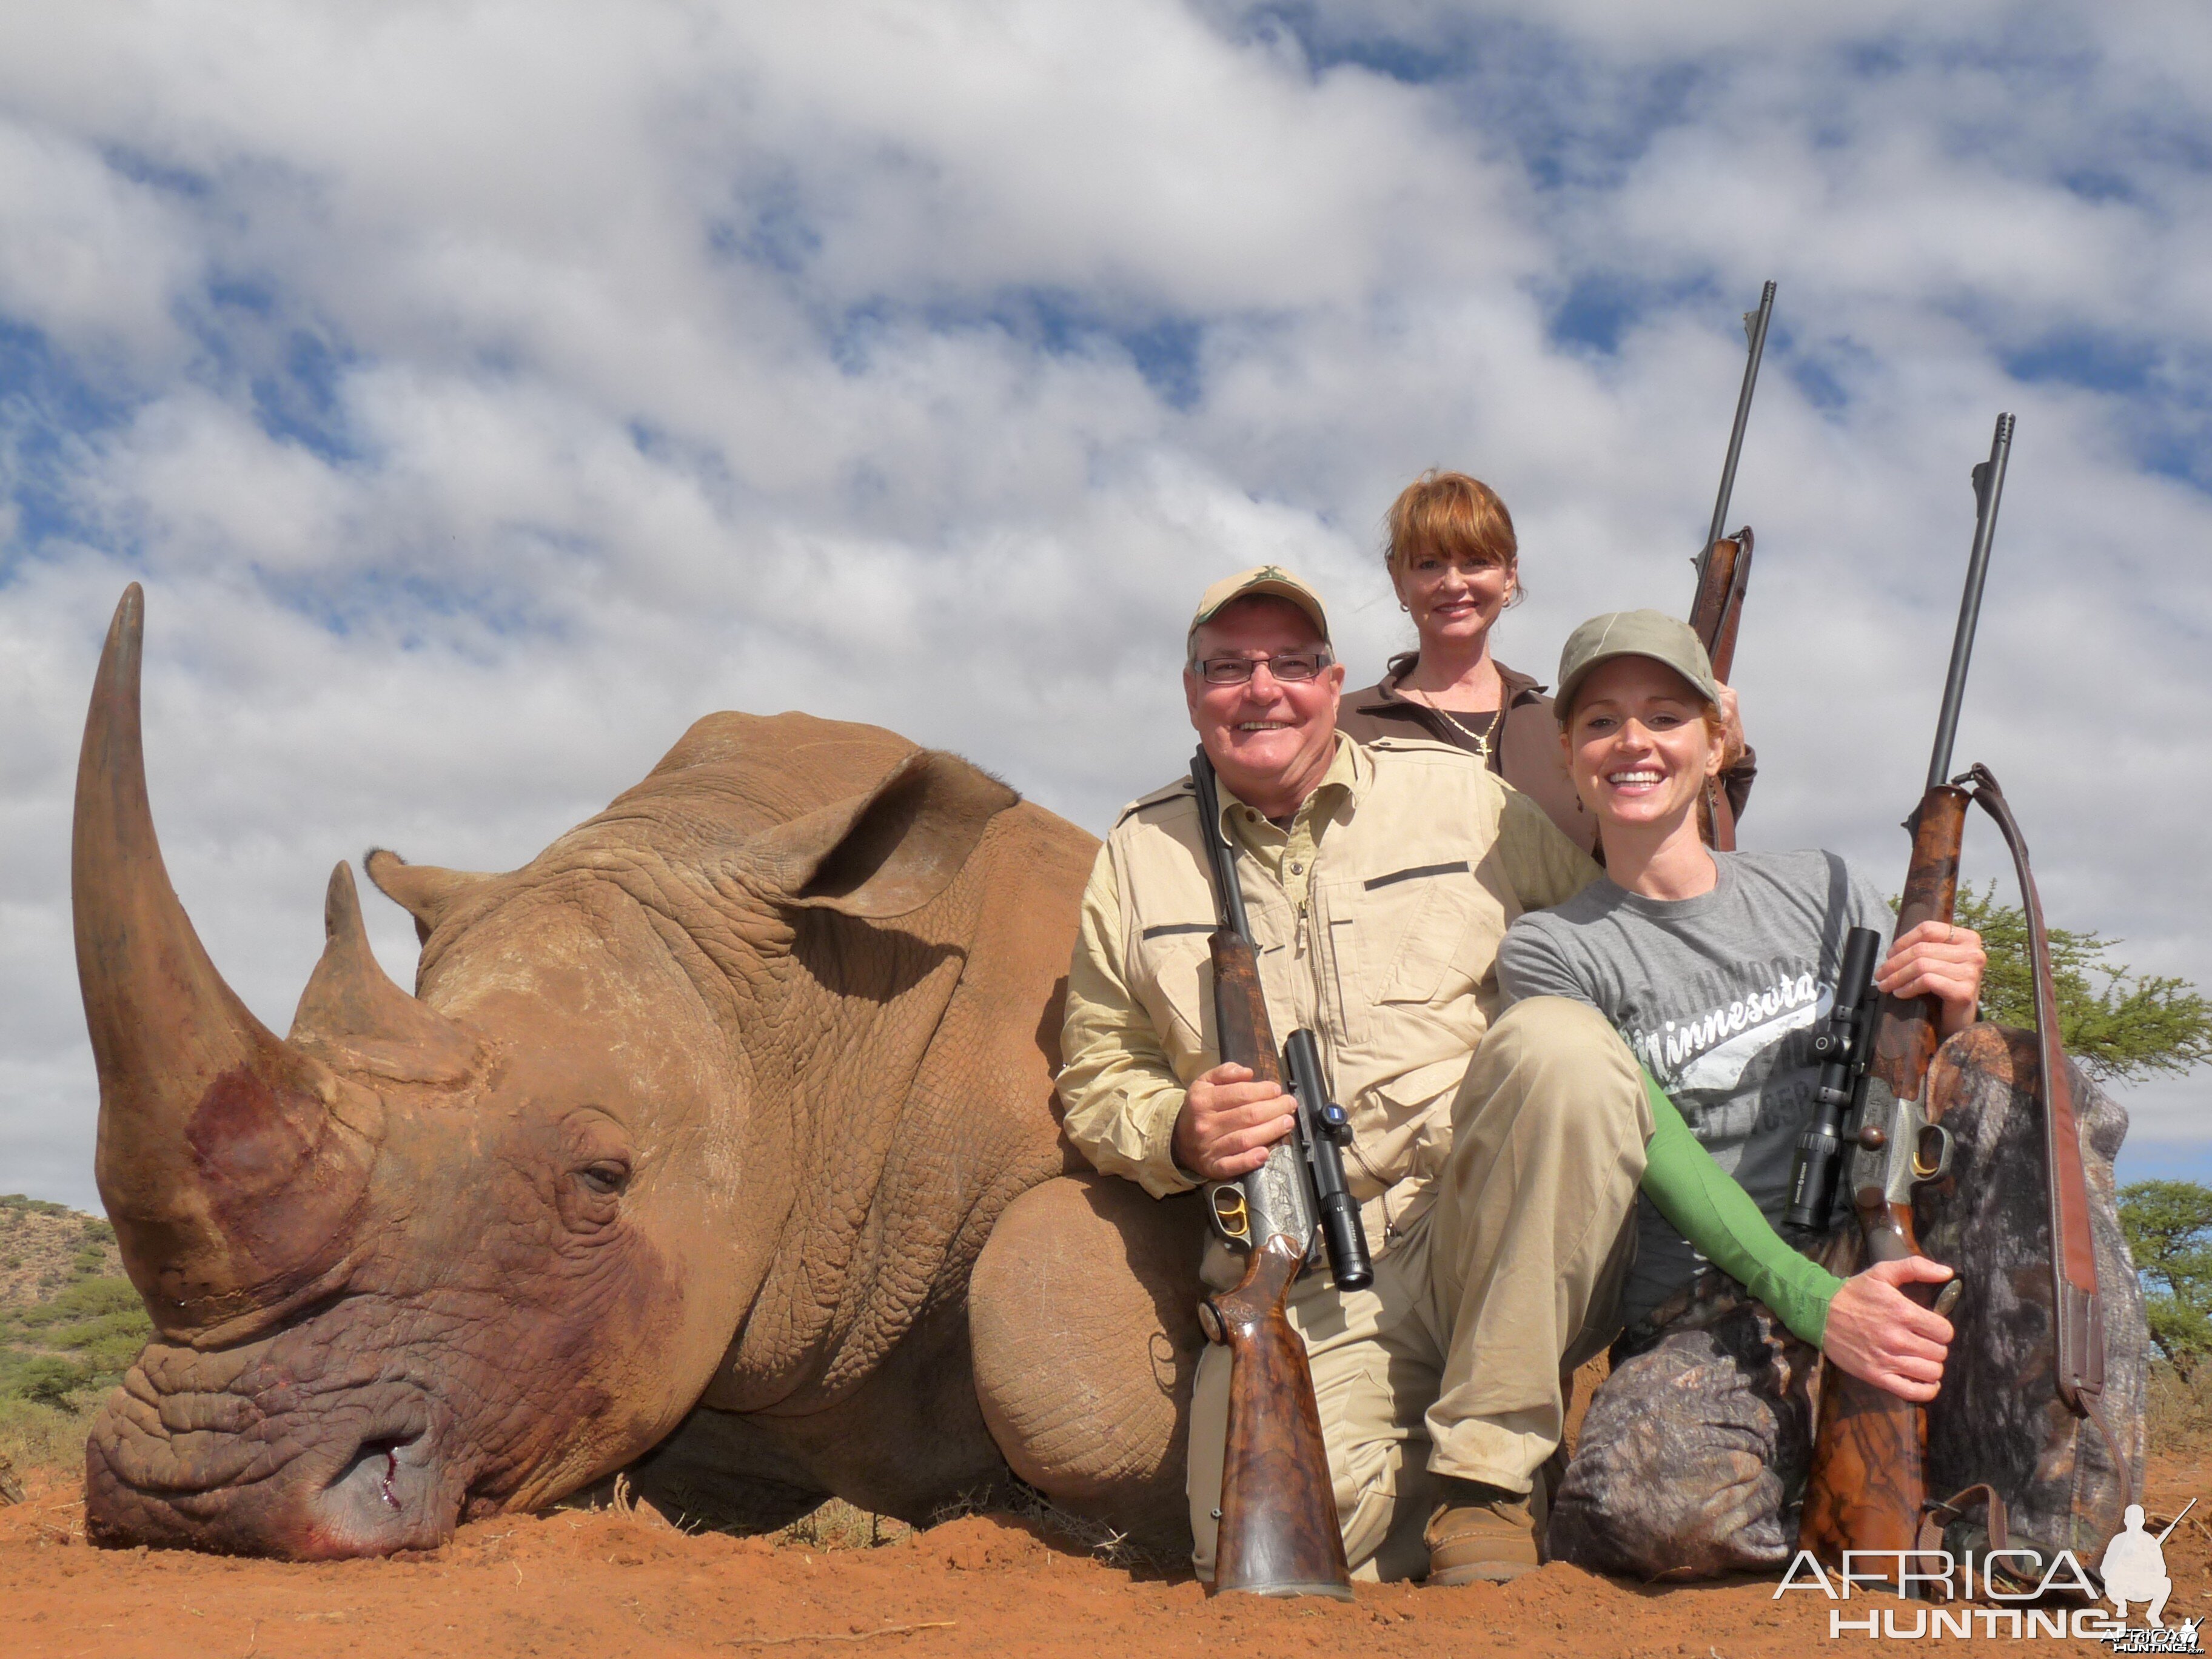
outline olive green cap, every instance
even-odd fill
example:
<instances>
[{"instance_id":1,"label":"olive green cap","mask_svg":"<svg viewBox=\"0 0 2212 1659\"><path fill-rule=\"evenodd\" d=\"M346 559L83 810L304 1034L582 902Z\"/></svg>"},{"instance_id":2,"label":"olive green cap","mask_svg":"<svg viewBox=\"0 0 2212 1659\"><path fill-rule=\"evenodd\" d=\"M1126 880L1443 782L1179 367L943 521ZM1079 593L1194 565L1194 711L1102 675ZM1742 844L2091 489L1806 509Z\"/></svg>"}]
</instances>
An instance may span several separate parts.
<instances>
[{"instance_id":1,"label":"olive green cap","mask_svg":"<svg viewBox=\"0 0 2212 1659\"><path fill-rule=\"evenodd\" d=\"M1187 638L1233 601L1254 595L1267 595L1284 599L1297 605L1312 619L1325 644L1331 640L1324 606L1319 594L1299 577L1279 566L1271 564L1249 568L1215 583L1202 596L1187 633Z\"/></svg>"},{"instance_id":2,"label":"olive green cap","mask_svg":"<svg viewBox=\"0 0 2212 1659\"><path fill-rule=\"evenodd\" d=\"M1719 688L1706 651L1688 625L1666 614L1649 609L1604 614L1588 620L1573 631L1562 651L1554 706L1563 725L1570 715L1576 693L1590 672L1605 662L1623 656L1642 656L1661 663L1682 676L1709 703L1719 704Z\"/></svg>"}]
</instances>

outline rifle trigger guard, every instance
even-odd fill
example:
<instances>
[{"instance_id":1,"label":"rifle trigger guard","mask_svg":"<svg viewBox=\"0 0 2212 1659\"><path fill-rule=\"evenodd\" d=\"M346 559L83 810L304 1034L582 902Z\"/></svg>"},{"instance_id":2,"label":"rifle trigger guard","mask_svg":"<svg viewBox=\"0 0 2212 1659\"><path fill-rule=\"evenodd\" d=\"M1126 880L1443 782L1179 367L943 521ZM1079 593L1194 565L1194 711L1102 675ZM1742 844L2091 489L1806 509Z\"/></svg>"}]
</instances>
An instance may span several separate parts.
<instances>
[{"instance_id":1,"label":"rifle trigger guard","mask_svg":"<svg viewBox=\"0 0 2212 1659\"><path fill-rule=\"evenodd\" d=\"M1207 1194L1209 1211L1217 1229L1229 1243L1249 1248L1252 1244L1250 1215L1245 1194L1241 1185L1231 1181L1215 1184Z\"/></svg>"}]
</instances>

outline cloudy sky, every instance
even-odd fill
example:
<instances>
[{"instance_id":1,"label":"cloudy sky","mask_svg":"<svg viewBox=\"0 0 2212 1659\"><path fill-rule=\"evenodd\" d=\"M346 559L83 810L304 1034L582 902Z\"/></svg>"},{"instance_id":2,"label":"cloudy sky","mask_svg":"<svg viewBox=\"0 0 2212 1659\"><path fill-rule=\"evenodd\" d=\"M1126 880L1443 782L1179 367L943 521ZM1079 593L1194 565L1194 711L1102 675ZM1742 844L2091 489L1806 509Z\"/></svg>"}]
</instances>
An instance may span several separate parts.
<instances>
[{"instance_id":1,"label":"cloudy sky","mask_svg":"<svg viewBox=\"0 0 2212 1659\"><path fill-rule=\"evenodd\" d=\"M280 1030L319 947L319 893L332 863L380 843L433 863L508 868L640 776L695 716L721 707L867 719L970 755L1089 829L1181 767L1188 744L1175 674L1182 619L1207 580L1266 558L1323 585L1357 680L1404 639L1377 558L1380 515L1423 467L1473 470L1511 503L1532 599L1501 627L1500 656L1547 679L1565 630L1597 609L1686 605L1742 363L1738 317L1771 276L1781 295L1733 515L1757 526L1760 556L1736 676L1764 764L1746 845L1831 844L1900 878L1973 520L1967 477L2002 408L2021 420L1960 754L1996 767L2029 827L2053 919L2124 938L2128 962L2212 985L2212 872L2199 826L2212 799L2212 26L2202 4L1413 3L901 0L781 5L383 4L143 3L0 9L0 1186L90 1205L94 1091L74 981L65 884L71 779L98 641L126 581L148 587L147 726L154 799L173 873L219 965ZM2137 1128L2122 1173L2212 1173L2204 1076L2130 1091ZM372 896L380 952L409 981L412 932ZM1993 836L1975 827L1969 872L1998 871Z\"/></svg>"}]
</instances>

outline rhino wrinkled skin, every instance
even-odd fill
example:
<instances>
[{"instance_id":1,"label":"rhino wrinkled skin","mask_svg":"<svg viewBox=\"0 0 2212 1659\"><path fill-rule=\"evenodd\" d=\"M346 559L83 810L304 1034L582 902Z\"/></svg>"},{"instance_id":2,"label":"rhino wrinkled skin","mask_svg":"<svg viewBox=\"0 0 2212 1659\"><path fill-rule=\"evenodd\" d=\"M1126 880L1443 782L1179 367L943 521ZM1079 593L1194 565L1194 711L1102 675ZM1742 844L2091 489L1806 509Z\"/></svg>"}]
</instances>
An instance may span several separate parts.
<instances>
[{"instance_id":1,"label":"rhino wrinkled skin","mask_svg":"<svg viewBox=\"0 0 2212 1659\"><path fill-rule=\"evenodd\" d=\"M331 877L324 953L283 1040L256 1021L210 963L165 874L146 796L137 703L143 599L134 584L118 608L96 683L79 772L72 877L80 972L101 1090L97 1179L157 1335L101 1412L88 1443L88 1531L98 1540L311 1559L436 1546L464 1516L545 1504L628 1465L699 1504L775 1523L831 1494L917 1522L1021 1475L1073 1507L1170 1548L1181 1527L1179 1416L1194 1353L1191 1216L1073 1170L1051 1102L1063 981L1094 840L967 763L868 726L725 713L699 720L642 782L517 872L476 875L370 855L370 878L414 915L423 950L413 997L377 969L346 865Z\"/></svg>"}]
</instances>

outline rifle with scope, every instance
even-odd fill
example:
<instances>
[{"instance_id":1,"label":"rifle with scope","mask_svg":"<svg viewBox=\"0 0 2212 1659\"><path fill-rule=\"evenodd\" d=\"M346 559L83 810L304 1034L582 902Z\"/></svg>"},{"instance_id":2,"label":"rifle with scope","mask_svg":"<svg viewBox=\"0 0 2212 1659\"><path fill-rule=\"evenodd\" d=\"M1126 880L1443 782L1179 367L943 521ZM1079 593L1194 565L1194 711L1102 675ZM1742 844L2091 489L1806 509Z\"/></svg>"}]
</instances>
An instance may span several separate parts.
<instances>
[{"instance_id":1,"label":"rifle with scope","mask_svg":"<svg viewBox=\"0 0 2212 1659\"><path fill-rule=\"evenodd\" d=\"M1827 1031L1817 1119L1801 1140L1789 1219L1801 1225L1825 1227L1840 1176L1859 1224L1864 1265L1918 1255L1914 1216L1915 1191L1949 1173L1954 1146L1926 1086L1938 1042L1940 1009L1934 997L1881 997L1863 1030L1837 1027L1846 994L1841 988ZM1824 1369L1819 1423L1799 1541L1823 1562L1840 1563L1845 1552L1915 1550L1927 1505L1927 1410L1831 1364ZM1977 526L1926 787L1908 826L1914 844L1895 929L1900 937L1924 921L1952 921L1968 791L1950 779L1954 739L2013 433L2014 417L1998 416L1990 459L1973 467ZM1932 1297L1928 1285L1911 1285L1901 1293L1947 1313L1962 1288L1955 1278ZM1831 1091L1841 1092L1856 1127L1846 1144ZM1846 947L1846 974L1856 947L1871 973L1871 952L1855 937ZM1909 1577L1900 1571L1899 1594L1909 1594Z\"/></svg>"},{"instance_id":2,"label":"rifle with scope","mask_svg":"<svg viewBox=\"0 0 2212 1659\"><path fill-rule=\"evenodd\" d=\"M1374 1280L1357 1203L1346 1189L1341 1150L1350 1133L1346 1113L1328 1097L1318 1044L1311 1030L1294 1030L1278 1058L1233 851L1223 830L1215 770L1201 749L1190 769L1219 923L1209 938L1219 1059L1248 1068L1255 1079L1283 1085L1294 1100L1292 1134L1270 1148L1267 1163L1238 1180L1206 1182L1203 1196L1210 1224L1224 1242L1246 1255L1240 1283L1201 1302L1199 1318L1208 1337L1231 1350L1230 1399L1212 1594L1322 1595L1351 1600L1350 1578L1305 1350L1285 1310L1293 1283L1314 1262L1318 1232L1337 1286L1361 1290Z\"/></svg>"}]
</instances>

